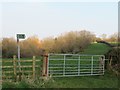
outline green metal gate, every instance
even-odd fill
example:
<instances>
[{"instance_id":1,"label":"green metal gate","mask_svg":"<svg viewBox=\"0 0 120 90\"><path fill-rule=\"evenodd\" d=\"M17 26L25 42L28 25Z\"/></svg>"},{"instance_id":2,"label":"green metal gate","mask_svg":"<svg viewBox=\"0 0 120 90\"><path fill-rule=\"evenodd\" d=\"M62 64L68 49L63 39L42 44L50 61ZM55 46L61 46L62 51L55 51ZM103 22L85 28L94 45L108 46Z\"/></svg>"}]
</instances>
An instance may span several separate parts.
<instances>
[{"instance_id":1,"label":"green metal gate","mask_svg":"<svg viewBox=\"0 0 120 90\"><path fill-rule=\"evenodd\" d=\"M81 76L96 75L104 75L104 66L105 56L103 55L88 55L72 54L48 54L48 76L52 75L52 77L57 77L72 76Z\"/></svg>"}]
</instances>

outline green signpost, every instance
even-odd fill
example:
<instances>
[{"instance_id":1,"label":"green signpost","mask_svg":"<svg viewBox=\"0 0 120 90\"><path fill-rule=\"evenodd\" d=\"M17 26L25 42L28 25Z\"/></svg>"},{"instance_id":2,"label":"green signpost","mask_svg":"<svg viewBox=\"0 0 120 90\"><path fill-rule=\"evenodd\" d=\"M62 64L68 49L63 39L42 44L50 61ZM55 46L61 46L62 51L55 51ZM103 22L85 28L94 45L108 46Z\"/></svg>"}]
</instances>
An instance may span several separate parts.
<instances>
[{"instance_id":1,"label":"green signpost","mask_svg":"<svg viewBox=\"0 0 120 90\"><path fill-rule=\"evenodd\" d=\"M18 52L18 59L19 71L19 80L21 80L21 76L22 72L21 74L21 69L20 66L21 68L20 61L20 50L19 39L25 39L25 34L17 34L17 40Z\"/></svg>"}]
</instances>

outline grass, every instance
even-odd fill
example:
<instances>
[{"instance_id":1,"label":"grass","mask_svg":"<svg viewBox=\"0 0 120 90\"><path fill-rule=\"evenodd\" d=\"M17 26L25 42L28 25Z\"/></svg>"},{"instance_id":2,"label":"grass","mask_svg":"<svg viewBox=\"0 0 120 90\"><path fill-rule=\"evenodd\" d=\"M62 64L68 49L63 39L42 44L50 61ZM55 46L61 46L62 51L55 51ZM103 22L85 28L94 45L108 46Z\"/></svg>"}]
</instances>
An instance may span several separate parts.
<instances>
[{"instance_id":1,"label":"grass","mask_svg":"<svg viewBox=\"0 0 120 90\"><path fill-rule=\"evenodd\" d=\"M118 86L118 78L113 74L109 72L106 72L104 76L88 76L72 77L66 77L62 78L64 77L58 78L52 78L48 81L43 81L39 79L34 80L36 81L25 79L20 82L8 82L10 81L3 82L3 88L117 88Z\"/></svg>"},{"instance_id":2,"label":"grass","mask_svg":"<svg viewBox=\"0 0 120 90\"><path fill-rule=\"evenodd\" d=\"M110 73L107 73L103 76L86 76L76 77L72 77L60 78L62 79L57 78L55 79L56 83L56 86L60 88L63 88L61 87L66 88L115 88L119 86L117 86L118 80L117 82L117 77L108 75Z\"/></svg>"},{"instance_id":3,"label":"grass","mask_svg":"<svg viewBox=\"0 0 120 90\"><path fill-rule=\"evenodd\" d=\"M90 45L85 49L84 50L84 51L79 54L92 54L95 55L93 54L98 55L102 55L108 52L111 48L108 46L104 44L100 43L94 43Z\"/></svg>"}]
</instances>

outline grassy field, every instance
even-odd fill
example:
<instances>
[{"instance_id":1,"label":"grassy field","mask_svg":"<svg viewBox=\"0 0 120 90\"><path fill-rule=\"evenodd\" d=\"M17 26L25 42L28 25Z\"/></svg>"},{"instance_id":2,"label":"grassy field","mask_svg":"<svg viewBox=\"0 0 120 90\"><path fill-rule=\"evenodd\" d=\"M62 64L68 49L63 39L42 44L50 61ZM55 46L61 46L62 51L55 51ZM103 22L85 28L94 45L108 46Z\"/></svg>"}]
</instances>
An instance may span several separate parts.
<instances>
[{"instance_id":1,"label":"grassy field","mask_svg":"<svg viewBox=\"0 0 120 90\"><path fill-rule=\"evenodd\" d=\"M113 74L109 71L106 70L105 73L105 75L101 76L88 76L72 77L67 77L55 78L51 78L47 81L43 81L38 77L37 76L35 81L30 79L24 79L20 82L16 82L4 81L3 84L3 88L117 88L118 86L118 78ZM79 54L93 54L102 55L106 53L107 51L111 49L111 48L106 45L98 43L94 43L89 46L82 52Z\"/></svg>"},{"instance_id":2,"label":"grassy field","mask_svg":"<svg viewBox=\"0 0 120 90\"><path fill-rule=\"evenodd\" d=\"M84 50L84 51L79 54L92 54L95 55L93 54L98 55L102 55L106 53L107 53L107 51L111 49L110 47L104 44L100 43L94 43L90 45L85 49Z\"/></svg>"}]
</instances>

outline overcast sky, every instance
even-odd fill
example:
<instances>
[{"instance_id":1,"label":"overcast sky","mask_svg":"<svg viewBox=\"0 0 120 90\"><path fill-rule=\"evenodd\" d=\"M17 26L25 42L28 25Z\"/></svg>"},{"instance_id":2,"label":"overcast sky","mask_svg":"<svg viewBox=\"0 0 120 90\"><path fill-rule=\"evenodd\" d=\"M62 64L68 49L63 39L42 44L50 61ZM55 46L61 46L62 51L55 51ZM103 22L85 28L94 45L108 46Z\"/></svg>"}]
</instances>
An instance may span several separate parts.
<instances>
[{"instance_id":1,"label":"overcast sky","mask_svg":"<svg viewBox=\"0 0 120 90\"><path fill-rule=\"evenodd\" d=\"M18 33L25 33L27 37L34 35L36 35L42 39L49 36L56 36L61 34L62 33L70 31L76 31L84 30L84 29L92 32L99 36L104 33L109 35L113 33L118 31L118 3L116 2L15 2L7 2L9 3L4 3L0 4L0 7L2 7L0 14L0 17L2 17L2 22L0 22L2 26L2 37L16 37L14 36Z\"/></svg>"}]
</instances>

